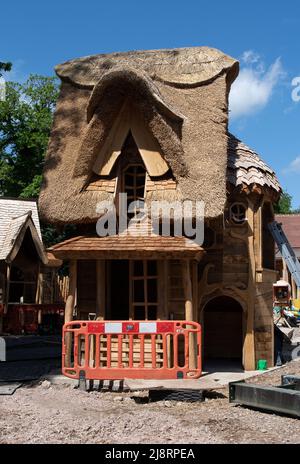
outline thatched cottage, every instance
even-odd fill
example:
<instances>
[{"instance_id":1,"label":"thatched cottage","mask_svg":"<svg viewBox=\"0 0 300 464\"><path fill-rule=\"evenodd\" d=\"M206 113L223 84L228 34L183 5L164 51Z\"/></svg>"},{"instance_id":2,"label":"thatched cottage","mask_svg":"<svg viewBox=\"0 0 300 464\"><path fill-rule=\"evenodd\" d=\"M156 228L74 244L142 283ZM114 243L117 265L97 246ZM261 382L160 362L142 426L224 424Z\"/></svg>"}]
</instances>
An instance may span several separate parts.
<instances>
[{"instance_id":1,"label":"thatched cottage","mask_svg":"<svg viewBox=\"0 0 300 464\"><path fill-rule=\"evenodd\" d=\"M281 190L275 174L256 153L228 132L228 98L231 86L239 71L238 62L220 51L205 47L143 51L90 56L66 62L56 67L61 84L43 176L43 185L39 201L40 212L44 220L57 225L77 224L78 236L52 247L53 256L70 262L70 292L66 307L66 321L74 317L86 320L90 312L105 320L140 320L173 319L201 321L203 329L203 359L215 358L238 359L248 371L254 369L258 359L267 359L269 365L273 365L272 284L276 279L274 268L274 244L267 225L273 218L273 203L277 201ZM113 206L124 191L130 200L144 199L147 205L153 200L178 201L203 201L205 205L205 234L202 246L186 236L155 234L134 236L118 233L104 237L96 235L96 222L104 211L96 207L101 201Z\"/></svg>"}]
</instances>

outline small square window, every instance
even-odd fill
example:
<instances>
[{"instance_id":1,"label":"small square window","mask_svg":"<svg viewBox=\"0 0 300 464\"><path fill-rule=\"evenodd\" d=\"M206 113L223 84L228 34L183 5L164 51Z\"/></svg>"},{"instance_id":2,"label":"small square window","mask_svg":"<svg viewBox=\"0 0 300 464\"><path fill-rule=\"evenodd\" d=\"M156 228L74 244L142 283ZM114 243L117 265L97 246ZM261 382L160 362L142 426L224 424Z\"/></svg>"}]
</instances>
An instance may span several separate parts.
<instances>
[{"instance_id":1,"label":"small square window","mask_svg":"<svg viewBox=\"0 0 300 464\"><path fill-rule=\"evenodd\" d=\"M246 219L246 208L244 204L240 203L235 203L231 205L230 210L230 217L231 221L235 224L241 225L245 223Z\"/></svg>"}]
</instances>

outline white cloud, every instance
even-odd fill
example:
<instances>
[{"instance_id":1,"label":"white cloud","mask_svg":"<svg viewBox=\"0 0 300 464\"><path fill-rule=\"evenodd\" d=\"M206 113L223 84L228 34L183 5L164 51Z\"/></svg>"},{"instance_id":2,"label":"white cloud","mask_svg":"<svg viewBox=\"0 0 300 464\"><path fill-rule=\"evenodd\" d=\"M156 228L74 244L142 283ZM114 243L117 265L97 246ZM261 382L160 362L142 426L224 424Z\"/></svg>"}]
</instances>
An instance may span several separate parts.
<instances>
[{"instance_id":1,"label":"white cloud","mask_svg":"<svg viewBox=\"0 0 300 464\"><path fill-rule=\"evenodd\" d=\"M229 98L229 102L231 113L231 117L236 118L254 113L264 108L269 102L275 87L284 75L281 59L277 58L275 62L266 70L265 65L260 56L250 50L243 53L241 61L247 66L242 67L237 80L233 83Z\"/></svg>"},{"instance_id":2,"label":"white cloud","mask_svg":"<svg viewBox=\"0 0 300 464\"><path fill-rule=\"evenodd\" d=\"M256 63L260 61L260 55L255 52L252 50L248 50L244 52L241 59L242 59L243 62L247 64L251 64Z\"/></svg>"},{"instance_id":3,"label":"white cloud","mask_svg":"<svg viewBox=\"0 0 300 464\"><path fill-rule=\"evenodd\" d=\"M283 174L300 174L300 156L298 156L283 170Z\"/></svg>"}]
</instances>

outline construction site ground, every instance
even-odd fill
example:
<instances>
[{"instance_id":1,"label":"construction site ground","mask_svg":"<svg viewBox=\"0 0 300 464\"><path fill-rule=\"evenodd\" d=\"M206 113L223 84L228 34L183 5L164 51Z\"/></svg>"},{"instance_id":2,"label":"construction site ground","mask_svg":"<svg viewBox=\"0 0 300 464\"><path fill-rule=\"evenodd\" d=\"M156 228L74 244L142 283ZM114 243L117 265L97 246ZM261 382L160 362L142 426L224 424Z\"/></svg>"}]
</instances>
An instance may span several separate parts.
<instances>
[{"instance_id":1,"label":"construction site ground","mask_svg":"<svg viewBox=\"0 0 300 464\"><path fill-rule=\"evenodd\" d=\"M300 443L300 420L250 409L228 403L228 386L208 392L204 402L190 403L168 401L146 402L148 392L105 392L97 391L85 392L75 388L74 382L65 383L61 377L59 382L52 383L48 380L40 380L23 384L13 395L0 396L0 443L75 443L126 444L135 443L156 444L233 443ZM281 374L293 374L300 375L300 360L295 360L278 369L272 370L261 375L246 379L247 382L274 385L280 384Z\"/></svg>"}]
</instances>

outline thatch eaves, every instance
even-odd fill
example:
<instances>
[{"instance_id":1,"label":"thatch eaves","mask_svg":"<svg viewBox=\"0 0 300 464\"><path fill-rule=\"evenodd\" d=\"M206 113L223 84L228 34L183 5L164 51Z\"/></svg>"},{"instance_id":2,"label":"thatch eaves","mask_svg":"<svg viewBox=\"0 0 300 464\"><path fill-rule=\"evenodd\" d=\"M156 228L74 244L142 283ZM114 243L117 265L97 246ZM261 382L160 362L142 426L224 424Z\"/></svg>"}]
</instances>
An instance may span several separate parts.
<instances>
[{"instance_id":1,"label":"thatch eaves","mask_svg":"<svg viewBox=\"0 0 300 464\"><path fill-rule=\"evenodd\" d=\"M87 57L65 63L56 67L56 71L62 81L61 91L57 104L51 136L45 163L42 189L39 201L41 217L51 223L71 223L92 222L97 219L96 205L100 201L113 201L113 193L88 189L96 159L111 133L112 128L126 99L145 128L158 144L160 153L168 164L177 183L177 189L169 190L173 199L202 200L206 205L206 217L215 217L222 214L226 198L228 99L231 84L238 72L238 62L217 50L206 47L183 48L183 49L118 53ZM167 192L152 192L151 196L168 198Z\"/></svg>"},{"instance_id":2,"label":"thatch eaves","mask_svg":"<svg viewBox=\"0 0 300 464\"><path fill-rule=\"evenodd\" d=\"M122 68L131 67L143 71L153 80L159 81L171 86L184 87L197 86L207 83L216 78L223 73L230 73L230 80L232 81L237 77L238 71L238 62L216 49L208 47L194 47L190 48L169 49L121 52L116 53L92 55L68 61L55 67L56 73L61 79L85 88L93 88L107 71L112 71L116 68Z\"/></svg>"}]
</instances>

